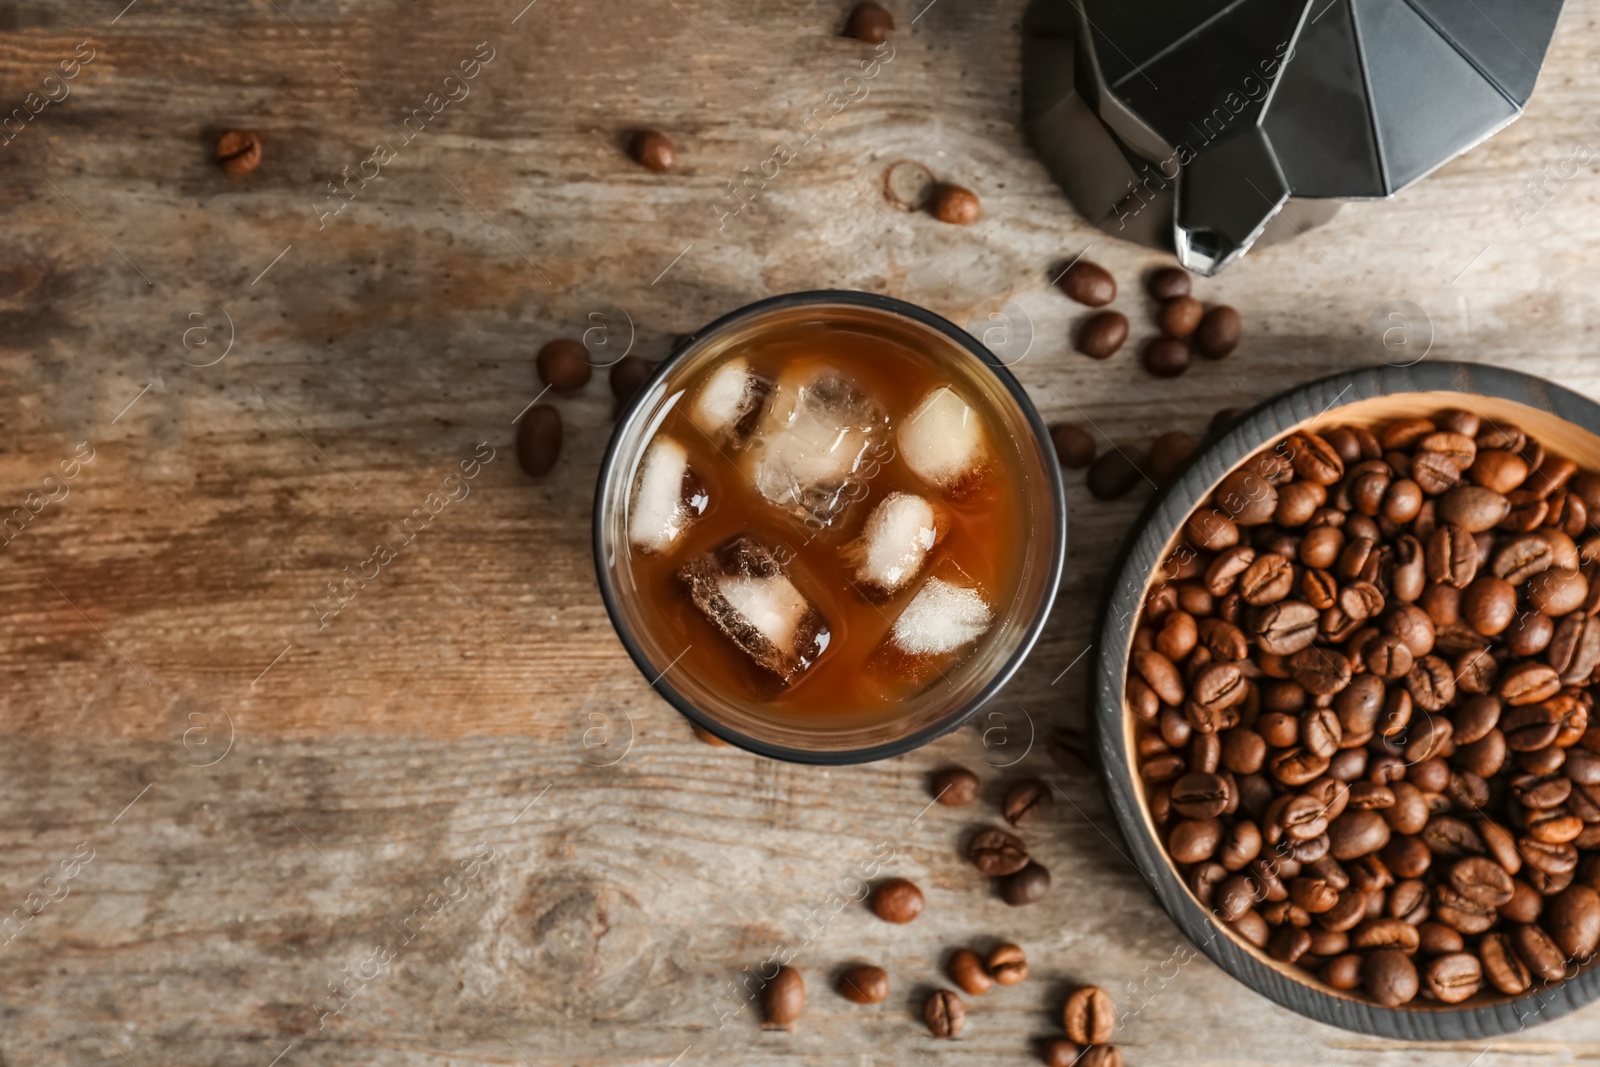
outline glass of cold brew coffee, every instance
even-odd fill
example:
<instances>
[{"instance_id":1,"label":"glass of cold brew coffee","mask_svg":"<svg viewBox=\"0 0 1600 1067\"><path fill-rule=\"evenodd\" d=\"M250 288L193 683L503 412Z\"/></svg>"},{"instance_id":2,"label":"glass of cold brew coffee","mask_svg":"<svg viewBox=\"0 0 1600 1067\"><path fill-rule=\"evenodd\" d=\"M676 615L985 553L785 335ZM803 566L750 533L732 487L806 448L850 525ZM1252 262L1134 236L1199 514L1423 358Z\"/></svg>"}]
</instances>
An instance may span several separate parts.
<instances>
[{"instance_id":1,"label":"glass of cold brew coffee","mask_svg":"<svg viewBox=\"0 0 1600 1067\"><path fill-rule=\"evenodd\" d=\"M960 725L1001 688L1034 644L1052 604L1065 557L1065 496L1045 427L1022 388L994 355L947 320L903 301L860 292L822 291L779 296L738 310L705 328L664 363L619 421L599 473L593 540L600 590L622 643L653 687L693 722L729 742L770 757L812 763L859 763L905 752Z\"/></svg>"}]
</instances>

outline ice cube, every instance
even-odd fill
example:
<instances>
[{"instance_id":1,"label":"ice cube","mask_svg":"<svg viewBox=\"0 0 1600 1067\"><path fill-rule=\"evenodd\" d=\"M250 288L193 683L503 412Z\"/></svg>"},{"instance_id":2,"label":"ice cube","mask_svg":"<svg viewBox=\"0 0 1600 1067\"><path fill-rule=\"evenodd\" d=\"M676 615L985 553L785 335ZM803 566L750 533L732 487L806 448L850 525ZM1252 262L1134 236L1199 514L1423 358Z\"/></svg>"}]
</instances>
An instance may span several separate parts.
<instances>
[{"instance_id":1,"label":"ice cube","mask_svg":"<svg viewBox=\"0 0 1600 1067\"><path fill-rule=\"evenodd\" d=\"M992 610L976 589L958 586L937 577L930 577L896 620L891 631L891 643L900 651L911 656L931 656L951 653L979 638L987 631L993 620Z\"/></svg>"},{"instance_id":2,"label":"ice cube","mask_svg":"<svg viewBox=\"0 0 1600 1067\"><path fill-rule=\"evenodd\" d=\"M925 397L898 432L899 449L907 464L926 481L947 491L954 489L980 471L987 460L987 450L980 416L951 388L942 385Z\"/></svg>"},{"instance_id":3,"label":"ice cube","mask_svg":"<svg viewBox=\"0 0 1600 1067\"><path fill-rule=\"evenodd\" d=\"M760 413L761 405L771 385L755 374L743 358L735 357L724 363L711 374L696 395L689 410L690 420L714 441L729 437L747 437Z\"/></svg>"},{"instance_id":4,"label":"ice cube","mask_svg":"<svg viewBox=\"0 0 1600 1067\"><path fill-rule=\"evenodd\" d=\"M677 574L688 587L693 604L758 665L786 682L813 664L827 647L831 637L825 620L792 583L772 551L754 538L743 534L682 567Z\"/></svg>"},{"instance_id":5,"label":"ice cube","mask_svg":"<svg viewBox=\"0 0 1600 1067\"><path fill-rule=\"evenodd\" d=\"M868 518L860 537L845 548L846 559L854 565L856 581L881 593L894 593L917 575L928 552L938 539L939 529L932 506L922 498L911 494L896 492L888 495L878 504Z\"/></svg>"},{"instance_id":6,"label":"ice cube","mask_svg":"<svg viewBox=\"0 0 1600 1067\"><path fill-rule=\"evenodd\" d=\"M781 382L752 443L747 473L760 493L772 503L825 526L838 517L853 498L847 491L852 483L864 481L863 469L888 436L888 420L882 408L851 383L833 372L823 372L797 387Z\"/></svg>"},{"instance_id":7,"label":"ice cube","mask_svg":"<svg viewBox=\"0 0 1600 1067\"><path fill-rule=\"evenodd\" d=\"M628 528L630 544L645 553L659 553L671 547L692 521L705 511L709 498L689 466L688 451L671 437L661 436L652 441L642 460L629 510Z\"/></svg>"}]
</instances>

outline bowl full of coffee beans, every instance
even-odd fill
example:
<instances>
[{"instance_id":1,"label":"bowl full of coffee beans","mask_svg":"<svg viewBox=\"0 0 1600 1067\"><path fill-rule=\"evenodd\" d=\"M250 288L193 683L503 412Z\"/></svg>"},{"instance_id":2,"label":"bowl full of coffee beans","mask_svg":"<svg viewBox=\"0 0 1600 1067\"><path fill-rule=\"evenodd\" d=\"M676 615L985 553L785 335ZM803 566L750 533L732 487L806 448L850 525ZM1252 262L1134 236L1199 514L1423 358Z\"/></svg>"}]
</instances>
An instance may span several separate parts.
<instances>
[{"instance_id":1,"label":"bowl full of coffee beans","mask_svg":"<svg viewBox=\"0 0 1600 1067\"><path fill-rule=\"evenodd\" d=\"M1575 1010L1600 994L1600 721L1593 708L1600 685L1600 405L1552 383L1508 370L1468 363L1375 367L1310 383L1256 408L1209 446L1148 511L1126 546L1097 647L1097 727L1111 802L1136 859L1168 913L1215 962L1262 995L1305 1015L1364 1034L1422 1040L1494 1036Z\"/></svg>"}]
</instances>

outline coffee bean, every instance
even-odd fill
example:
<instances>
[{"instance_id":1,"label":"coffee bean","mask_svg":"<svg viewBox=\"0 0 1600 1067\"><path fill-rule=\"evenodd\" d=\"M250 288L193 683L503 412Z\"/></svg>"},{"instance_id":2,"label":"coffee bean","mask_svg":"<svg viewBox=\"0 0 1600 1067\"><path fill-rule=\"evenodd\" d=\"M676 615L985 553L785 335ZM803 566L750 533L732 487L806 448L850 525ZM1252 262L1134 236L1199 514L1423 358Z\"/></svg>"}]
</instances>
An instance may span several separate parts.
<instances>
[{"instance_id":1,"label":"coffee bean","mask_svg":"<svg viewBox=\"0 0 1600 1067\"><path fill-rule=\"evenodd\" d=\"M1204 314L1203 305L1191 296L1181 295L1164 301L1157 315L1157 324L1164 334L1176 338L1186 338L1195 332Z\"/></svg>"},{"instance_id":2,"label":"coffee bean","mask_svg":"<svg viewBox=\"0 0 1600 1067\"><path fill-rule=\"evenodd\" d=\"M1081 1067L1080 1058L1086 1053L1082 1046L1068 1039L1049 1039L1042 1047L1042 1057L1046 1067Z\"/></svg>"},{"instance_id":3,"label":"coffee bean","mask_svg":"<svg viewBox=\"0 0 1600 1067\"><path fill-rule=\"evenodd\" d=\"M1347 811L1331 822L1328 830L1332 855L1339 860L1350 860L1375 853L1387 845L1390 835L1390 828L1381 815L1374 811Z\"/></svg>"},{"instance_id":4,"label":"coffee bean","mask_svg":"<svg viewBox=\"0 0 1600 1067\"><path fill-rule=\"evenodd\" d=\"M563 338L547 342L540 350L536 358L538 377L556 393L566 393L581 389L590 379L592 372L588 351L581 341Z\"/></svg>"},{"instance_id":5,"label":"coffee bean","mask_svg":"<svg viewBox=\"0 0 1600 1067\"><path fill-rule=\"evenodd\" d=\"M675 165L675 149L669 138L659 130L651 129L644 129L635 133L632 139L630 148L632 156L636 162L652 172L661 173L668 171Z\"/></svg>"},{"instance_id":6,"label":"coffee bean","mask_svg":"<svg viewBox=\"0 0 1600 1067\"><path fill-rule=\"evenodd\" d=\"M1074 423L1059 423L1051 428L1051 435L1060 464L1063 468L1076 470L1086 467L1095 459L1096 443L1094 436L1081 425Z\"/></svg>"},{"instance_id":7,"label":"coffee bean","mask_svg":"<svg viewBox=\"0 0 1600 1067\"><path fill-rule=\"evenodd\" d=\"M941 183L934 190L931 209L937 219L948 224L967 225L977 221L982 210L978 196L971 190L958 185Z\"/></svg>"},{"instance_id":8,"label":"coffee bean","mask_svg":"<svg viewBox=\"0 0 1600 1067\"><path fill-rule=\"evenodd\" d=\"M1122 1053L1117 1047L1108 1045L1100 1045L1085 1049L1080 1060L1080 1067L1123 1067L1124 1061Z\"/></svg>"},{"instance_id":9,"label":"coffee bean","mask_svg":"<svg viewBox=\"0 0 1600 1067\"><path fill-rule=\"evenodd\" d=\"M1438 957L1430 962L1424 975L1428 991L1439 1001L1446 1004L1460 1003L1479 992L1482 987L1483 967L1478 957L1469 953L1462 952Z\"/></svg>"},{"instance_id":10,"label":"coffee bean","mask_svg":"<svg viewBox=\"0 0 1600 1067\"><path fill-rule=\"evenodd\" d=\"M1515 927L1510 937L1517 955L1532 974L1549 981L1558 981L1564 977L1565 958L1560 948L1543 929L1533 925Z\"/></svg>"},{"instance_id":11,"label":"coffee bean","mask_svg":"<svg viewBox=\"0 0 1600 1067\"><path fill-rule=\"evenodd\" d=\"M1064 1028L1069 1038L1082 1045L1104 1045L1110 1041L1116 1030L1116 1010L1110 996L1098 986L1089 985L1079 988L1069 996L1063 1010Z\"/></svg>"},{"instance_id":12,"label":"coffee bean","mask_svg":"<svg viewBox=\"0 0 1600 1067\"><path fill-rule=\"evenodd\" d=\"M933 794L940 804L950 807L961 807L971 803L977 796L979 788L979 779L973 772L961 766L949 766L935 773L931 778L930 785Z\"/></svg>"},{"instance_id":13,"label":"coffee bean","mask_svg":"<svg viewBox=\"0 0 1600 1067\"><path fill-rule=\"evenodd\" d=\"M609 377L610 388L618 403L624 405L630 402L655 372L655 365L639 357L630 355L623 357L611 366Z\"/></svg>"},{"instance_id":14,"label":"coffee bean","mask_svg":"<svg viewBox=\"0 0 1600 1067\"><path fill-rule=\"evenodd\" d=\"M985 961L985 969L989 976L999 985L1006 986L1018 984L1026 978L1028 971L1026 956L1023 949L1019 946L1011 943L1001 943L990 952Z\"/></svg>"},{"instance_id":15,"label":"coffee bean","mask_svg":"<svg viewBox=\"0 0 1600 1067\"><path fill-rule=\"evenodd\" d=\"M1189 272L1179 267L1168 267L1151 272L1147 281L1147 290L1151 297L1159 301L1165 301L1189 295L1191 290L1191 278Z\"/></svg>"},{"instance_id":16,"label":"coffee bean","mask_svg":"<svg viewBox=\"0 0 1600 1067\"><path fill-rule=\"evenodd\" d=\"M1039 779L1028 779L1016 783L1008 789L1002 805L1002 815L1014 826L1022 826L1036 821L1049 811L1053 803L1053 797L1049 785Z\"/></svg>"},{"instance_id":17,"label":"coffee bean","mask_svg":"<svg viewBox=\"0 0 1600 1067\"><path fill-rule=\"evenodd\" d=\"M1186 372L1191 362L1190 345L1185 339L1162 336L1151 340L1144 348L1142 358L1145 369L1154 376L1162 378L1174 378Z\"/></svg>"},{"instance_id":18,"label":"coffee bean","mask_svg":"<svg viewBox=\"0 0 1600 1067\"><path fill-rule=\"evenodd\" d=\"M1600 893L1586 885L1574 884L1552 898L1545 911L1542 923L1555 943L1569 959L1586 960L1592 956L1600 942Z\"/></svg>"},{"instance_id":19,"label":"coffee bean","mask_svg":"<svg viewBox=\"0 0 1600 1067\"><path fill-rule=\"evenodd\" d=\"M1500 933L1491 933L1484 936L1478 946L1478 953L1482 964L1484 977L1501 992L1515 996L1525 992L1531 984L1531 975L1514 948L1510 936Z\"/></svg>"},{"instance_id":20,"label":"coffee bean","mask_svg":"<svg viewBox=\"0 0 1600 1067\"><path fill-rule=\"evenodd\" d=\"M881 5L871 0L866 0L856 5L848 18L843 35L869 43L878 44L884 42L889 34L895 27L894 19L889 11Z\"/></svg>"},{"instance_id":21,"label":"coffee bean","mask_svg":"<svg viewBox=\"0 0 1600 1067\"><path fill-rule=\"evenodd\" d=\"M955 984L970 995L981 995L989 991L995 983L986 969L982 960L976 953L969 949L963 948L952 954L946 966L947 973Z\"/></svg>"},{"instance_id":22,"label":"coffee bean","mask_svg":"<svg viewBox=\"0 0 1600 1067\"><path fill-rule=\"evenodd\" d=\"M553 468L559 456L563 437L562 419L556 408L547 404L535 404L520 420L517 428L516 447L519 464L526 473L533 477L542 477Z\"/></svg>"},{"instance_id":23,"label":"coffee bean","mask_svg":"<svg viewBox=\"0 0 1600 1067\"><path fill-rule=\"evenodd\" d=\"M1020 870L999 880L999 889L1001 897L1008 905L1020 906L1036 902L1048 892L1051 882L1049 870L1035 861L1031 861Z\"/></svg>"},{"instance_id":24,"label":"coffee bean","mask_svg":"<svg viewBox=\"0 0 1600 1067\"><path fill-rule=\"evenodd\" d=\"M1021 840L1006 831L994 828L986 828L979 831L972 839L968 847L968 859L984 874L995 877L1012 874L1022 869L1029 862L1029 856Z\"/></svg>"},{"instance_id":25,"label":"coffee bean","mask_svg":"<svg viewBox=\"0 0 1600 1067\"><path fill-rule=\"evenodd\" d=\"M1091 261L1079 259L1065 270L1058 283L1063 292L1072 300L1091 307L1100 307L1110 303L1116 296L1117 288L1115 280L1108 270Z\"/></svg>"},{"instance_id":26,"label":"coffee bean","mask_svg":"<svg viewBox=\"0 0 1600 1067\"><path fill-rule=\"evenodd\" d=\"M1506 497L1489 489L1473 485L1460 485L1443 494L1438 501L1439 516L1443 521L1457 524L1474 533L1490 530L1506 518L1510 511L1510 502Z\"/></svg>"},{"instance_id":27,"label":"coffee bean","mask_svg":"<svg viewBox=\"0 0 1600 1067\"><path fill-rule=\"evenodd\" d=\"M889 978L886 971L876 966L861 964L850 967L839 977L838 990L847 999L858 1004L880 1004L887 998L889 990Z\"/></svg>"},{"instance_id":28,"label":"coffee bean","mask_svg":"<svg viewBox=\"0 0 1600 1067\"><path fill-rule=\"evenodd\" d=\"M259 134L252 130L229 130L219 136L216 147L216 158L224 173L233 178L241 177L253 171L259 166L262 155L262 141Z\"/></svg>"},{"instance_id":29,"label":"coffee bean","mask_svg":"<svg viewBox=\"0 0 1600 1067\"><path fill-rule=\"evenodd\" d=\"M1417 994L1419 987L1418 974L1410 959L1400 950L1382 949L1368 955L1362 965L1362 980L1367 991L1379 1004L1391 1008L1398 1007L1411 1001Z\"/></svg>"},{"instance_id":30,"label":"coffee bean","mask_svg":"<svg viewBox=\"0 0 1600 1067\"><path fill-rule=\"evenodd\" d=\"M1214 360L1223 358L1231 353L1238 345L1241 333L1241 318L1236 309L1226 305L1221 305L1212 308L1204 314L1194 334L1195 347L1203 357Z\"/></svg>"},{"instance_id":31,"label":"coffee bean","mask_svg":"<svg viewBox=\"0 0 1600 1067\"><path fill-rule=\"evenodd\" d=\"M912 882L903 878L890 878L878 884L871 893L870 907L877 916L885 921L898 924L910 923L920 915L925 903L922 891Z\"/></svg>"},{"instance_id":32,"label":"coffee bean","mask_svg":"<svg viewBox=\"0 0 1600 1067\"><path fill-rule=\"evenodd\" d=\"M796 969L785 965L780 967L772 979L762 988L761 1001L764 1018L768 1025L791 1028L803 1012L805 997L804 980Z\"/></svg>"},{"instance_id":33,"label":"coffee bean","mask_svg":"<svg viewBox=\"0 0 1600 1067\"><path fill-rule=\"evenodd\" d=\"M940 990L930 994L924 1004L923 1016L930 1033L936 1038L952 1038L957 1036L965 1026L966 1016L965 1006L958 995L950 991Z\"/></svg>"},{"instance_id":34,"label":"coffee bean","mask_svg":"<svg viewBox=\"0 0 1600 1067\"><path fill-rule=\"evenodd\" d=\"M1144 479L1140 469L1126 451L1114 445L1093 461L1088 470L1086 483L1091 495L1102 500L1113 500L1124 496Z\"/></svg>"},{"instance_id":35,"label":"coffee bean","mask_svg":"<svg viewBox=\"0 0 1600 1067\"><path fill-rule=\"evenodd\" d=\"M1115 354L1125 342L1129 333L1129 324L1125 315L1120 312L1108 310L1095 313L1085 320L1079 330L1075 346L1077 351L1094 359L1103 360Z\"/></svg>"}]
</instances>

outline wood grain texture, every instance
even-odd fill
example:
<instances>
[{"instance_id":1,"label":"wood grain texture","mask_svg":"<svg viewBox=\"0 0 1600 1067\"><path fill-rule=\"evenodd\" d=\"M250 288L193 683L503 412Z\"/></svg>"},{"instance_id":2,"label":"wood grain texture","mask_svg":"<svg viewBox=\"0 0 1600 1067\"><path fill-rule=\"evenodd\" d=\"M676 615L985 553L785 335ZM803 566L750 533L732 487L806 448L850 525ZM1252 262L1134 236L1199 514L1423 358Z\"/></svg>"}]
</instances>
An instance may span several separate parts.
<instances>
[{"instance_id":1,"label":"wood grain texture","mask_svg":"<svg viewBox=\"0 0 1600 1067\"><path fill-rule=\"evenodd\" d=\"M511 421L536 394L536 345L627 311L643 356L732 307L776 292L833 285L892 293L965 323L1009 300L1030 319L1034 344L1014 369L1048 419L1079 418L1128 445L1175 426L1200 435L1213 412L1376 357L1375 307L1402 298L1427 310L1435 355L1513 365L1596 395L1600 188L1591 163L1560 185L1541 174L1600 137L1600 31L1593 2L1569 3L1526 117L1393 202L1352 206L1304 241L1259 250L1199 293L1242 309L1248 334L1235 356L1165 383L1144 377L1130 349L1103 365L1069 353L1080 311L1048 286L1058 264L1084 250L1116 272L1137 342L1151 332L1137 277L1163 259L1082 224L1033 158L1018 128L1018 1L899 3L893 60L734 218L726 184L756 170L872 51L836 35L847 3L783 0L752 10L723 0L198 3L193 0L24 1L0 11L0 114L20 105L85 40L95 57L0 150L0 497L9 513L88 441L96 456L6 544L0 572L2 898L15 910L85 841L95 858L0 951L0 1057L9 1064L551 1064L1028 1062L1072 980L1115 990L1128 1017L1119 1039L1133 1063L1497 1064L1600 1056L1594 1009L1493 1042L1406 1046L1358 1037L1286 1014L1196 958L1128 863L1093 774L1067 751L1087 725L1086 659L1111 561L1143 501L1095 504L1071 478L1068 576L1042 642L986 722L899 761L824 773L700 745L632 669L600 610L588 549L588 510L612 405L601 381L560 402L567 446L554 474L531 484L511 462ZM1057 881L1046 903L1008 910L955 854L977 812L921 811L926 773L944 761L1008 763L1025 747L1030 715L1036 742L1020 763L985 780L1045 772L1062 790L1053 820L1027 836ZM954 945L1015 938L1035 961L1029 982L975 1001L963 1041L924 1037L914 1005ZM462 502L451 504L323 629L313 605L483 442L497 449ZM719 1027L732 982L788 945L808 977L812 1004L798 1034L762 1032L746 1009ZM498 856L321 1030L313 1004L395 933L482 841ZM877 193L887 164L908 157L979 193L985 214L969 228L893 212ZM925 916L902 930L828 901L882 844L930 896ZM332 219L329 185L370 157L483 41L495 50L464 100L447 105ZM895 990L881 1011L852 1007L826 989L832 968L859 957L890 968ZM263 132L262 169L229 182L209 159L216 131L237 125ZM627 129L666 128L681 149L677 172L652 176L619 151ZM1515 206L1542 179L1548 204Z\"/></svg>"}]
</instances>

